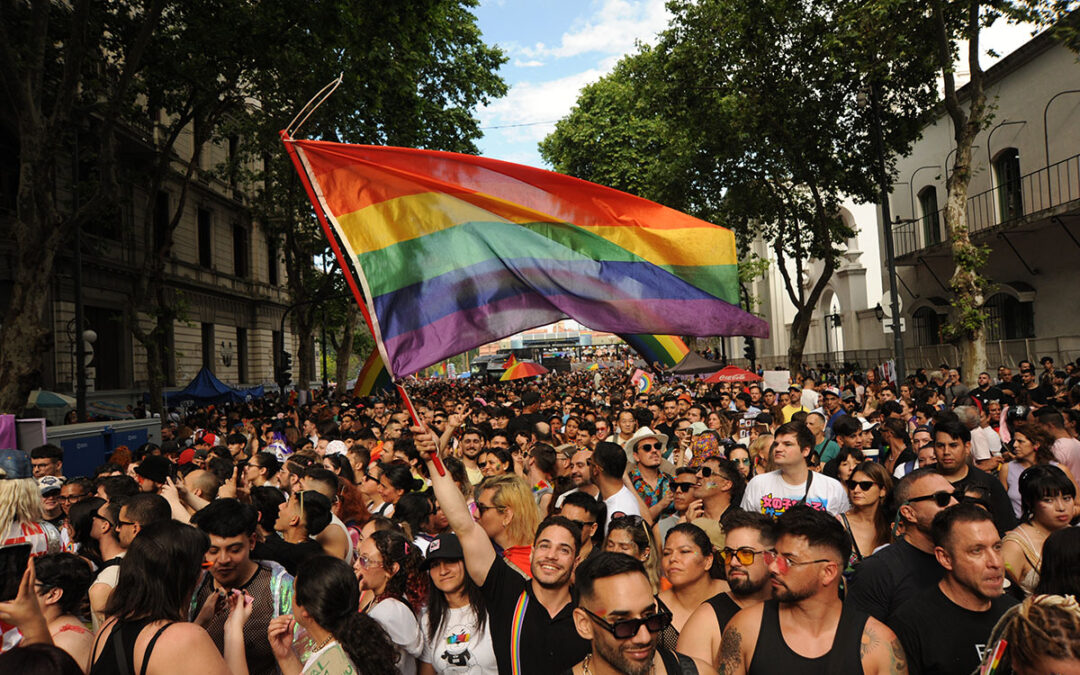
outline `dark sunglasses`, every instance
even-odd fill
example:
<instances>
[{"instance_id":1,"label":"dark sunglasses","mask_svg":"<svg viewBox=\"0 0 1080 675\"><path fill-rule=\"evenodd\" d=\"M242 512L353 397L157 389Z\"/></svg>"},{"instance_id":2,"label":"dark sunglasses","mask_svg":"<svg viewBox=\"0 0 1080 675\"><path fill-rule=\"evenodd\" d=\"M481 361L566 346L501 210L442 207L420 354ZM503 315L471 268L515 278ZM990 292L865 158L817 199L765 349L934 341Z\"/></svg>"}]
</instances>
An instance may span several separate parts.
<instances>
[{"instance_id":1,"label":"dark sunglasses","mask_svg":"<svg viewBox=\"0 0 1080 675\"><path fill-rule=\"evenodd\" d=\"M573 523L583 530L590 525L595 525L597 521L583 521L568 519L572 523Z\"/></svg>"},{"instance_id":2,"label":"dark sunglasses","mask_svg":"<svg viewBox=\"0 0 1080 675\"><path fill-rule=\"evenodd\" d=\"M636 449L646 451L659 450L659 445L654 443L644 444L646 443L639 443L636 447Z\"/></svg>"},{"instance_id":3,"label":"dark sunglasses","mask_svg":"<svg viewBox=\"0 0 1080 675\"><path fill-rule=\"evenodd\" d=\"M501 512L504 507L494 505L490 506L486 505L476 502L477 511L479 516L483 516L484 513L490 510L496 510Z\"/></svg>"},{"instance_id":4,"label":"dark sunglasses","mask_svg":"<svg viewBox=\"0 0 1080 675\"><path fill-rule=\"evenodd\" d=\"M674 482L673 485L673 490L676 492L690 492L695 487L695 483L690 483Z\"/></svg>"},{"instance_id":5,"label":"dark sunglasses","mask_svg":"<svg viewBox=\"0 0 1080 675\"><path fill-rule=\"evenodd\" d=\"M703 478L707 478L711 476L713 472L712 468L708 466L701 466L698 471Z\"/></svg>"},{"instance_id":6,"label":"dark sunglasses","mask_svg":"<svg viewBox=\"0 0 1080 675\"><path fill-rule=\"evenodd\" d=\"M859 481L848 479L845 482L849 490L855 490L857 487L865 492L870 490L873 487L877 485L876 482L870 480L864 481Z\"/></svg>"},{"instance_id":7,"label":"dark sunglasses","mask_svg":"<svg viewBox=\"0 0 1080 675\"><path fill-rule=\"evenodd\" d=\"M942 490L931 494L922 496L909 498L907 503L912 503L922 501L933 500L938 507L944 508L948 506L951 501L955 498L955 493L952 491L946 491Z\"/></svg>"},{"instance_id":8,"label":"dark sunglasses","mask_svg":"<svg viewBox=\"0 0 1080 675\"><path fill-rule=\"evenodd\" d=\"M641 627L645 626L650 633L655 634L663 630L671 624L672 616L667 613L658 613L643 618L621 620L610 623L587 609L580 608L597 624L612 634L616 639L623 640L632 638L639 632Z\"/></svg>"}]
</instances>

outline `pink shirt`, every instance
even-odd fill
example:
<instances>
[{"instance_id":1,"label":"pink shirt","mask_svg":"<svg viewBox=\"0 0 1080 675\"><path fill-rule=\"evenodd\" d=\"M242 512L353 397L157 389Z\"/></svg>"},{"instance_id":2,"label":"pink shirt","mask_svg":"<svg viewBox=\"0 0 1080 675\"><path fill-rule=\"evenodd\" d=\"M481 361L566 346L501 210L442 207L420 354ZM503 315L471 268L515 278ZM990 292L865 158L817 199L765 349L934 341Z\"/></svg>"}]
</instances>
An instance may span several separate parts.
<instances>
[{"instance_id":1,"label":"pink shirt","mask_svg":"<svg viewBox=\"0 0 1080 675\"><path fill-rule=\"evenodd\" d=\"M1075 481L1080 471L1080 441L1066 437L1056 439L1052 447L1052 452L1056 459L1069 470Z\"/></svg>"}]
</instances>

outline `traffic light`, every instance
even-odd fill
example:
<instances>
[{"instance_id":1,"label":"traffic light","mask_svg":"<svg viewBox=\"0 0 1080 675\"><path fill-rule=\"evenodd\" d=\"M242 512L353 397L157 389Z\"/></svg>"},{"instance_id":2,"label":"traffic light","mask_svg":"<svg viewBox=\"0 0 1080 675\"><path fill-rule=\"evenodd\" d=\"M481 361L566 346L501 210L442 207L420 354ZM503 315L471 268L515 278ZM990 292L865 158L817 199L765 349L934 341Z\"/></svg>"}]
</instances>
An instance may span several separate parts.
<instances>
[{"instance_id":1,"label":"traffic light","mask_svg":"<svg viewBox=\"0 0 1080 675\"><path fill-rule=\"evenodd\" d=\"M278 366L275 379L282 390L286 389L292 382L292 376L291 372L292 362L292 356L289 352L282 350L279 355Z\"/></svg>"},{"instance_id":2,"label":"traffic light","mask_svg":"<svg viewBox=\"0 0 1080 675\"><path fill-rule=\"evenodd\" d=\"M756 361L756 347L753 338L745 337L744 340L744 357L749 361L751 366L754 366Z\"/></svg>"}]
</instances>

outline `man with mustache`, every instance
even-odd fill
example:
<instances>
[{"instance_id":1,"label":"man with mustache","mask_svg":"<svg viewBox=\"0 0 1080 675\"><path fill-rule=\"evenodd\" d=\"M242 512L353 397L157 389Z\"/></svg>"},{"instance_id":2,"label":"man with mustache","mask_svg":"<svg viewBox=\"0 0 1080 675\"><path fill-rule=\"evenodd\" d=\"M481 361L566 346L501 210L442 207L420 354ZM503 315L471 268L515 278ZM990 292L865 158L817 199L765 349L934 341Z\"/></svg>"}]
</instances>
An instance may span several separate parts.
<instances>
[{"instance_id":1,"label":"man with mustache","mask_svg":"<svg viewBox=\"0 0 1080 675\"><path fill-rule=\"evenodd\" d=\"M730 591L717 594L701 605L690 617L679 635L678 651L709 662L715 667L720 663L720 649L722 633L733 616L742 609L758 604L772 598L773 590L764 554L775 545L774 522L763 514L737 510L726 516L721 522L726 533L725 547L718 554L725 568L725 577L729 584Z\"/></svg>"},{"instance_id":2,"label":"man with mustache","mask_svg":"<svg viewBox=\"0 0 1080 675\"><path fill-rule=\"evenodd\" d=\"M659 610L643 565L639 560L621 553L600 552L583 562L577 572L578 607L574 611L574 619L578 634L591 642L591 651L583 661L564 673L575 675L609 674L636 675L677 675L710 671L707 664L685 655L672 652L658 646L660 632L671 623L671 615Z\"/></svg>"},{"instance_id":3,"label":"man with mustache","mask_svg":"<svg viewBox=\"0 0 1080 675\"><path fill-rule=\"evenodd\" d=\"M851 544L842 525L829 514L799 504L786 510L777 521L777 539L774 548L764 553L775 598L739 611L729 622L721 641L719 667L725 675L772 675L776 673L877 675L907 672L906 659L898 639L887 626L866 614L844 604L838 596L838 584L850 553Z\"/></svg>"}]
</instances>

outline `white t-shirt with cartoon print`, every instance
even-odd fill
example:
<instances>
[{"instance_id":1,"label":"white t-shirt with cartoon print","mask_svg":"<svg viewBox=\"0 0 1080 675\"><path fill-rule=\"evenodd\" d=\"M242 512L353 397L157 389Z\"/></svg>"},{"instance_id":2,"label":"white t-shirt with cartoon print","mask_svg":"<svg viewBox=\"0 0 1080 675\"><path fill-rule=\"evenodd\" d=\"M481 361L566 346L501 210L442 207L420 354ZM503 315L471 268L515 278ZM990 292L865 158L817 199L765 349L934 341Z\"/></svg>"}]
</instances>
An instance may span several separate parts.
<instances>
[{"instance_id":1,"label":"white t-shirt with cartoon print","mask_svg":"<svg viewBox=\"0 0 1080 675\"><path fill-rule=\"evenodd\" d=\"M747 485L741 505L742 510L758 512L771 517L777 517L789 508L802 500L805 493L807 505L813 508L826 511L835 516L847 511L850 507L846 489L839 481L823 474L811 472L809 491L805 482L795 485L787 483L782 477L780 470L755 476Z\"/></svg>"},{"instance_id":2,"label":"white t-shirt with cartoon print","mask_svg":"<svg viewBox=\"0 0 1080 675\"><path fill-rule=\"evenodd\" d=\"M471 606L467 606L449 609L446 618L433 638L429 637L429 614L425 611L421 618L421 630L425 639L425 645L420 660L431 665L437 673L451 675L497 675L498 667L487 622L481 630L477 630L477 618Z\"/></svg>"}]
</instances>

